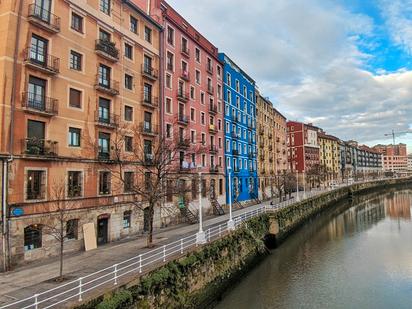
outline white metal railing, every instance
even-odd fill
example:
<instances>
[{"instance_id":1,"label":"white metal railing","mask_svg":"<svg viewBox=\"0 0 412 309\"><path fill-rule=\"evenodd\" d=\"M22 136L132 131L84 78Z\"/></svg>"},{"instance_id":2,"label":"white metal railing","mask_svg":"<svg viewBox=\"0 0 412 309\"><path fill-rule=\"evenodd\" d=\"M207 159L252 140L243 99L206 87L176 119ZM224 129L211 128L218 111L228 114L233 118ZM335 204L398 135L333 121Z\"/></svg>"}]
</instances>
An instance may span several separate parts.
<instances>
[{"instance_id":1,"label":"white metal railing","mask_svg":"<svg viewBox=\"0 0 412 309\"><path fill-rule=\"evenodd\" d=\"M180 256L197 247L196 238L196 233L164 245L160 247L100 270L59 286L36 294L21 300L1 306L0 309L10 309L14 308L25 309L31 308L38 309L52 308L69 301L77 300L81 302L85 296L92 296L91 292L102 286L112 287L118 285L120 280L132 275L140 274L154 269L163 263L175 259ZM273 205L263 205L252 210L246 210L234 217L235 229L244 222L263 213L272 212L297 202L293 198ZM227 222L225 222L208 228L205 232L207 243L220 238L229 232ZM332 190L329 188L324 190L305 192L305 198L309 198L327 191ZM348 184L342 184L337 187L340 188Z\"/></svg>"}]
</instances>

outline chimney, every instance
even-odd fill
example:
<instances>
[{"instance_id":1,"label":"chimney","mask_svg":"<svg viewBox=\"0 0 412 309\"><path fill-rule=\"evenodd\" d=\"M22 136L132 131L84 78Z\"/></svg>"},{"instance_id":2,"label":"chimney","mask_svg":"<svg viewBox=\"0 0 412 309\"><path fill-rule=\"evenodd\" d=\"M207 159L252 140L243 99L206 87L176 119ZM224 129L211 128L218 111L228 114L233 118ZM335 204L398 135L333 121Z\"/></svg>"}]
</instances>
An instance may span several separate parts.
<instances>
[{"instance_id":1,"label":"chimney","mask_svg":"<svg viewBox=\"0 0 412 309\"><path fill-rule=\"evenodd\" d=\"M151 0L147 0L147 15L151 16L150 15L151 11Z\"/></svg>"}]
</instances>

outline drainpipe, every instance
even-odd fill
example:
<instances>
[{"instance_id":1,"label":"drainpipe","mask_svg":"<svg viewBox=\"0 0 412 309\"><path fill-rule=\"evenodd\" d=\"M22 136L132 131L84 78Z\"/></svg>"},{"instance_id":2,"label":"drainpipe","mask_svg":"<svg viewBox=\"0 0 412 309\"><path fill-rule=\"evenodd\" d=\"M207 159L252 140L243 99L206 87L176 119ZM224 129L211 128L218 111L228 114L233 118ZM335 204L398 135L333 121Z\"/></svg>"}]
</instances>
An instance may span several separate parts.
<instances>
[{"instance_id":1,"label":"drainpipe","mask_svg":"<svg viewBox=\"0 0 412 309\"><path fill-rule=\"evenodd\" d=\"M9 158L3 161L2 170L2 238L3 270L5 271L9 270L10 263L10 254L9 227L8 202L7 194L8 190L8 171L10 163L14 160L13 152L14 138L14 130L15 126L14 121L16 97L16 90L17 80L16 82L19 48L19 43L21 24L23 5L23 0L20 0L18 9L16 30L13 60L12 82L10 104L11 109L10 114L9 140L8 149Z\"/></svg>"},{"instance_id":2,"label":"drainpipe","mask_svg":"<svg viewBox=\"0 0 412 309\"><path fill-rule=\"evenodd\" d=\"M148 0L147 3L147 15L149 15L150 17L151 5L151 0Z\"/></svg>"}]
</instances>

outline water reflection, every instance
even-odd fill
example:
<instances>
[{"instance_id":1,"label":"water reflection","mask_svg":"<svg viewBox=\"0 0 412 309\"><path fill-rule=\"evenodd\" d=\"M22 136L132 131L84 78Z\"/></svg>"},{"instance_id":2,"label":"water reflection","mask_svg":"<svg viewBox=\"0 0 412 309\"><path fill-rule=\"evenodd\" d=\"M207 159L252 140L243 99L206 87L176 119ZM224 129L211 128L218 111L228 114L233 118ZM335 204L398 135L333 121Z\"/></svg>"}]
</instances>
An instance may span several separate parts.
<instances>
[{"instance_id":1,"label":"water reflection","mask_svg":"<svg viewBox=\"0 0 412 309\"><path fill-rule=\"evenodd\" d=\"M412 308L412 227L411 218L412 190L385 193L379 196L367 196L355 201L353 205L341 204L305 226L291 237L226 296L217 308L234 308L238 309L249 308Z\"/></svg>"}]
</instances>

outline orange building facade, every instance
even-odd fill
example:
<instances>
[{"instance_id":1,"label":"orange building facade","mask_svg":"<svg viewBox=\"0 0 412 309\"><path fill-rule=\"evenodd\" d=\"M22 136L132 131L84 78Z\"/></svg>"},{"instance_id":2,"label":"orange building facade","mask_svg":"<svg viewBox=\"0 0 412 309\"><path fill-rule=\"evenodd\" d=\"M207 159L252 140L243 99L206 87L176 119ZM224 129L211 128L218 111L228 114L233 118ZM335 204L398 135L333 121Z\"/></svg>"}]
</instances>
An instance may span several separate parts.
<instances>
[{"instance_id":1,"label":"orange building facade","mask_svg":"<svg viewBox=\"0 0 412 309\"><path fill-rule=\"evenodd\" d=\"M82 224L95 223L98 244L102 244L141 232L145 229L144 211L134 209L127 202L130 198L126 189L101 168L97 161L102 158L108 159L111 155L111 142L116 126L137 126L141 129L143 138L149 141L159 134L159 102L160 36L161 26L130 1L88 0L71 0L23 1L5 0L0 7L0 36L6 40L0 48L0 83L2 100L0 112L0 153L7 163L8 191L3 201L8 201L7 213L2 213L4 223L9 216L9 226L3 225L3 235L2 258L4 267L9 260L15 264L57 254L52 236L40 235L33 227L42 223L43 215L53 210L49 200L57 198L53 187L60 183L64 188L64 198L72 200L73 209L65 225L74 227L65 247L67 251L81 250L83 246ZM155 214L155 225L160 226L163 220L160 212Z\"/></svg>"}]
</instances>

